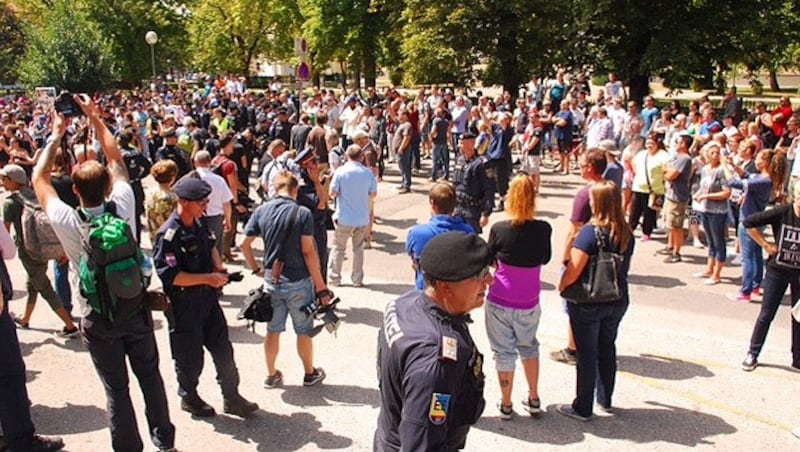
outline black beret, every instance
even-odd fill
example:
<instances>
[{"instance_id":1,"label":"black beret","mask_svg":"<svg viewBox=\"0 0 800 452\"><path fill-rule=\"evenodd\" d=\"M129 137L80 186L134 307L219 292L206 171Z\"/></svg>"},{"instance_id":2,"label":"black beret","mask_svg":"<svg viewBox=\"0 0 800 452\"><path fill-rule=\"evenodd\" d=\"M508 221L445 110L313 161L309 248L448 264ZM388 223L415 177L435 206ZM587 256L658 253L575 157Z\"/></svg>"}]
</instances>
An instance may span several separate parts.
<instances>
[{"instance_id":1,"label":"black beret","mask_svg":"<svg viewBox=\"0 0 800 452\"><path fill-rule=\"evenodd\" d=\"M448 232L434 236L424 247L420 263L422 270L428 277L442 281L461 281L477 275L487 266L494 261L488 244L479 235L460 232Z\"/></svg>"},{"instance_id":2,"label":"black beret","mask_svg":"<svg viewBox=\"0 0 800 452\"><path fill-rule=\"evenodd\" d=\"M197 201L205 199L211 193L212 189L210 185L201 179L194 177L190 175L186 175L176 182L173 188L173 192L181 199L192 201Z\"/></svg>"},{"instance_id":3,"label":"black beret","mask_svg":"<svg viewBox=\"0 0 800 452\"><path fill-rule=\"evenodd\" d=\"M294 160L296 164L301 164L308 159L316 156L314 147L309 146L298 152Z\"/></svg>"},{"instance_id":4,"label":"black beret","mask_svg":"<svg viewBox=\"0 0 800 452\"><path fill-rule=\"evenodd\" d=\"M472 132L468 131L461 135L461 139L474 139L477 137Z\"/></svg>"}]
</instances>

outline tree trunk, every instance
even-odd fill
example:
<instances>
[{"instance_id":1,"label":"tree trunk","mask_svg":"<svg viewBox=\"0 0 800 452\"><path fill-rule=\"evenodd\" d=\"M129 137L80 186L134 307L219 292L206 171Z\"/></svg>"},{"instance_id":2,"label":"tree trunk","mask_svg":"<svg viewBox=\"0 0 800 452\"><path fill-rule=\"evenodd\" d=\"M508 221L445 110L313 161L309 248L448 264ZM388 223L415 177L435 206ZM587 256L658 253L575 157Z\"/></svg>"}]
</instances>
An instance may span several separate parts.
<instances>
[{"instance_id":1,"label":"tree trunk","mask_svg":"<svg viewBox=\"0 0 800 452\"><path fill-rule=\"evenodd\" d=\"M360 61L353 63L353 70L355 82L355 89L360 91L361 87L361 76L362 70Z\"/></svg>"},{"instance_id":2,"label":"tree trunk","mask_svg":"<svg viewBox=\"0 0 800 452\"><path fill-rule=\"evenodd\" d=\"M635 101L639 105L641 105L645 96L649 95L649 74L633 74L628 79L629 100Z\"/></svg>"},{"instance_id":3,"label":"tree trunk","mask_svg":"<svg viewBox=\"0 0 800 452\"><path fill-rule=\"evenodd\" d=\"M770 69L769 72L769 82L770 90L777 92L780 90L779 84L778 82L777 73L775 69Z\"/></svg>"},{"instance_id":4,"label":"tree trunk","mask_svg":"<svg viewBox=\"0 0 800 452\"><path fill-rule=\"evenodd\" d=\"M347 68L346 63L345 61L340 59L339 62L340 68L342 72L341 73L341 79L342 87L347 90Z\"/></svg>"},{"instance_id":5,"label":"tree trunk","mask_svg":"<svg viewBox=\"0 0 800 452\"><path fill-rule=\"evenodd\" d=\"M364 83L367 88L368 87L376 88L377 68L376 62L374 58L367 58L364 64Z\"/></svg>"}]
</instances>

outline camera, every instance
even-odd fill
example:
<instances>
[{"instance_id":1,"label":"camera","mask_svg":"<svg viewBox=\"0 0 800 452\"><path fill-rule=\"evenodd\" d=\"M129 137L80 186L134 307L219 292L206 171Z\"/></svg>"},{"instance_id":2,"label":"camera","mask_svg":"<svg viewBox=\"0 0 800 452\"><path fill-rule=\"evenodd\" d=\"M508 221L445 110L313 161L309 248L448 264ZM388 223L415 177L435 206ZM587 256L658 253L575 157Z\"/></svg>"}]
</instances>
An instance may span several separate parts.
<instances>
[{"instance_id":1,"label":"camera","mask_svg":"<svg viewBox=\"0 0 800 452\"><path fill-rule=\"evenodd\" d=\"M54 107L56 111L62 114L66 117L78 117L83 116L83 111L74 99L72 94L68 92L63 92L54 100Z\"/></svg>"},{"instance_id":2,"label":"camera","mask_svg":"<svg viewBox=\"0 0 800 452\"><path fill-rule=\"evenodd\" d=\"M235 271L237 272L228 273L228 282L241 282L244 278L244 274L240 271Z\"/></svg>"},{"instance_id":3,"label":"camera","mask_svg":"<svg viewBox=\"0 0 800 452\"><path fill-rule=\"evenodd\" d=\"M309 336L314 337L325 328L330 333L336 333L340 323L340 319L336 313L336 306L341 300L336 296L328 305L322 305L315 300L301 307L300 310L309 317L313 316L315 320L322 320L321 324L315 326Z\"/></svg>"}]
</instances>

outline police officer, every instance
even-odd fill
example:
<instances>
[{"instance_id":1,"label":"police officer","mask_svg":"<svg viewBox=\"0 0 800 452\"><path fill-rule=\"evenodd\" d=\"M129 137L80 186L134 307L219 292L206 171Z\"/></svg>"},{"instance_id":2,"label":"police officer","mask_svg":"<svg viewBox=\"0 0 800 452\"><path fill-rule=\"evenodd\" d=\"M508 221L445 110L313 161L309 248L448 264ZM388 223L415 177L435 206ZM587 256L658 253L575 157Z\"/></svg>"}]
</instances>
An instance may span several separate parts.
<instances>
[{"instance_id":1,"label":"police officer","mask_svg":"<svg viewBox=\"0 0 800 452\"><path fill-rule=\"evenodd\" d=\"M457 158L454 173L454 181L458 203L454 215L462 217L479 235L482 231L482 227L488 225L488 220L494 206L495 182L495 171L486 156L477 156L475 149L475 135L468 131L461 136L460 144L461 152Z\"/></svg>"},{"instance_id":2,"label":"police officer","mask_svg":"<svg viewBox=\"0 0 800 452\"><path fill-rule=\"evenodd\" d=\"M199 417L215 416L215 410L201 399L197 392L198 379L203 367L203 345L211 352L217 372L217 378L222 390L224 401L224 412L243 417L250 415L258 409L258 405L245 400L238 392L239 377L234 358L226 321L218 301L218 289L228 283L228 277L222 264L220 256L214 245L215 239L202 218L212 186L202 180L188 176L181 179L172 188L179 199L176 211L162 226L154 240L153 258L157 272L170 299L173 318L170 324L170 340L172 353L175 364L181 402L181 409Z\"/></svg>"},{"instance_id":3,"label":"police officer","mask_svg":"<svg viewBox=\"0 0 800 452\"><path fill-rule=\"evenodd\" d=\"M297 154L294 163L300 168L300 183L297 200L299 204L308 208L312 213L314 221L314 240L317 248L323 280L327 281L328 242L327 235L327 221L330 214L327 208L329 195L320 173L317 156L313 147L309 146Z\"/></svg>"},{"instance_id":4,"label":"police officer","mask_svg":"<svg viewBox=\"0 0 800 452\"><path fill-rule=\"evenodd\" d=\"M145 196L142 184L142 179L146 177L150 172L152 164L148 158L141 152L132 146L133 136L132 131L125 129L119 133L117 138L122 156L123 162L128 171L130 184L134 194L135 201L136 227L136 238L137 242L141 242L141 234L142 230L141 217L144 213Z\"/></svg>"},{"instance_id":5,"label":"police officer","mask_svg":"<svg viewBox=\"0 0 800 452\"><path fill-rule=\"evenodd\" d=\"M412 290L387 305L379 338L378 368L381 398L381 405L374 445L375 451L448 451L464 448L470 426L478 421L486 405L483 396L484 376L482 369L483 356L477 349L468 330L469 312L483 304L486 288L494 281L489 267L493 260L487 243L477 235L460 232L448 232L436 236L428 242L420 261L425 283L424 291Z\"/></svg>"},{"instance_id":6,"label":"police officer","mask_svg":"<svg viewBox=\"0 0 800 452\"><path fill-rule=\"evenodd\" d=\"M184 151L177 147L177 135L174 128L169 128L164 133L164 146L157 151L157 160L171 159L175 162L179 169L178 178L181 178L192 170L191 166L187 160Z\"/></svg>"}]
</instances>

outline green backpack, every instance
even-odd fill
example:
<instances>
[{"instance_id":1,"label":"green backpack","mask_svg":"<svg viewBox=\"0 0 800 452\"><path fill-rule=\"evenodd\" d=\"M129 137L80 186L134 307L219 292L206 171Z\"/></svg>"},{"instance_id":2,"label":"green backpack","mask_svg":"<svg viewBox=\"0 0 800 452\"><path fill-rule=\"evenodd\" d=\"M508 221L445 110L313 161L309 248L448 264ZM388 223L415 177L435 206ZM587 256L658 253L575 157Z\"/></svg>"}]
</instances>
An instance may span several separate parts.
<instances>
[{"instance_id":1,"label":"green backpack","mask_svg":"<svg viewBox=\"0 0 800 452\"><path fill-rule=\"evenodd\" d=\"M107 319L113 324L118 324L132 317L143 309L146 292L145 278L142 269L144 256L127 222L116 215L116 209L113 203L106 203L106 212L96 217L92 217L82 210L78 210L80 218L89 225L88 233L85 237L79 266L80 288L82 295L86 297L93 311Z\"/></svg>"}]
</instances>

